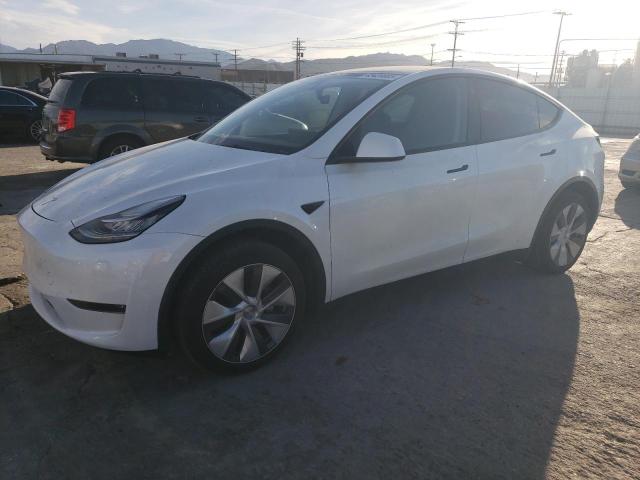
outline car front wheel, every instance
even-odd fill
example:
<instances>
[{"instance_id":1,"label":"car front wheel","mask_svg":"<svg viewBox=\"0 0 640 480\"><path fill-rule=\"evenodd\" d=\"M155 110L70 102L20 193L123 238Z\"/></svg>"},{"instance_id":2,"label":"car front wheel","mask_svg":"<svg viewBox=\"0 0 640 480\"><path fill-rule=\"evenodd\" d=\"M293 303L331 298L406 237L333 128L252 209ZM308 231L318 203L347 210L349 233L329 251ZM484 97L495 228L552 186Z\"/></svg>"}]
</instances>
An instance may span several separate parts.
<instances>
[{"instance_id":1,"label":"car front wheel","mask_svg":"<svg viewBox=\"0 0 640 480\"><path fill-rule=\"evenodd\" d=\"M201 261L189 271L187 282L180 293L180 298L175 315L178 320L178 332L183 348L190 357L203 366L214 369L243 370L257 366L272 357L282 346L305 311L305 289L303 276L296 264L284 251L270 244L254 240L244 240L225 247Z\"/></svg>"},{"instance_id":2,"label":"car front wheel","mask_svg":"<svg viewBox=\"0 0 640 480\"><path fill-rule=\"evenodd\" d=\"M530 251L527 263L537 269L551 273L561 273L572 267L579 257L586 243L592 213L587 201L580 194L573 192L566 192L557 199L545 215Z\"/></svg>"}]
</instances>

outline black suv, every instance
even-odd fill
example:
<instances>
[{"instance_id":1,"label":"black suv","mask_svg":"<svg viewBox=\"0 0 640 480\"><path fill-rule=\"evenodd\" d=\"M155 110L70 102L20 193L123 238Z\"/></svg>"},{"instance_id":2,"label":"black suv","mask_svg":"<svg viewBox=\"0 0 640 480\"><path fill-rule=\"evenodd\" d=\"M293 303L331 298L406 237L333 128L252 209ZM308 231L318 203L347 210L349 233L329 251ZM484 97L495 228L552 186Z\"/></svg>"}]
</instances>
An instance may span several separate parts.
<instances>
[{"instance_id":1,"label":"black suv","mask_svg":"<svg viewBox=\"0 0 640 480\"><path fill-rule=\"evenodd\" d=\"M91 162L146 145L191 135L202 131L251 99L246 93L226 83L187 76L134 73L99 72L75 72L60 75L43 110L40 149L47 159L64 161Z\"/></svg>"}]
</instances>

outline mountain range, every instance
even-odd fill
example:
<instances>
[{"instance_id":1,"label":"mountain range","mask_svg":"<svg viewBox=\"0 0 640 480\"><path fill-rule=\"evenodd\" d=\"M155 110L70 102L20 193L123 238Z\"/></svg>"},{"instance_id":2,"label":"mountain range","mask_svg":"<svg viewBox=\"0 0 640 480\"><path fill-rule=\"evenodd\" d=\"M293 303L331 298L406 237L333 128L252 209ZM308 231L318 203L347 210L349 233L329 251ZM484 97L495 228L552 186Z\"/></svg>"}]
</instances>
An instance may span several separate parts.
<instances>
[{"instance_id":1,"label":"mountain range","mask_svg":"<svg viewBox=\"0 0 640 480\"><path fill-rule=\"evenodd\" d=\"M158 54L161 59L176 59L181 55L184 60L213 62L217 58L223 67L233 66L233 54L223 50L199 47L167 39L155 39L145 40L139 39L117 44L112 43L98 44L84 40L68 40L42 46L42 53L98 55L112 56L119 52L125 52L129 58L143 55ZM309 75L353 68L407 65L428 65L427 58L417 55L407 55L391 53L377 53L366 55L309 60L304 61L302 67L302 75ZM238 69L295 70L295 61L281 62L256 58L238 59ZM461 66L478 68L514 76L516 71L494 65L488 62L457 62ZM20 50L10 46L0 44L0 53L40 53L40 48L28 48ZM520 77L527 81L532 81L535 77L522 71ZM449 61L435 63L435 65L448 65Z\"/></svg>"}]
</instances>

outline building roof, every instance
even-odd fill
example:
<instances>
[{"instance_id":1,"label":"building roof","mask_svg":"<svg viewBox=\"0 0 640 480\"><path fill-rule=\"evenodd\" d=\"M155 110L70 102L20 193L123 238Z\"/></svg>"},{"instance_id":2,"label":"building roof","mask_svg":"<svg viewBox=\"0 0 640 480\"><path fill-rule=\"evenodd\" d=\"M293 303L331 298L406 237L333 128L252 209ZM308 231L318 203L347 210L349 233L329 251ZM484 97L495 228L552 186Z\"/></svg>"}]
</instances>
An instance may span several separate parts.
<instances>
[{"instance_id":1,"label":"building roof","mask_svg":"<svg viewBox=\"0 0 640 480\"><path fill-rule=\"evenodd\" d=\"M26 53L18 52L16 53L0 53L0 62L52 64L87 65L100 65L109 62L145 63L171 65L198 66L220 67L219 63L212 62L184 61L158 58L160 59L132 57L105 56L97 55L61 54L52 54Z\"/></svg>"}]
</instances>

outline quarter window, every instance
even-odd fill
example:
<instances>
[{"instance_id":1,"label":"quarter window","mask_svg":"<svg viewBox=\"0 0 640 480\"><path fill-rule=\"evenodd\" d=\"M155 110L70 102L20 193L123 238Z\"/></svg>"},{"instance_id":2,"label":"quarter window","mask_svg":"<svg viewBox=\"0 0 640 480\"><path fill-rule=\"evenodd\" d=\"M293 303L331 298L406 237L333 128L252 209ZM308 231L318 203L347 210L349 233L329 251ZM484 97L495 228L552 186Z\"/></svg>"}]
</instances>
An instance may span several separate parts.
<instances>
[{"instance_id":1,"label":"quarter window","mask_svg":"<svg viewBox=\"0 0 640 480\"><path fill-rule=\"evenodd\" d=\"M354 157L362 139L367 133L376 132L391 135L400 139L407 155L428 151L454 147L465 144L467 140L467 96L466 79L459 77L423 80L407 87L376 108L345 140L334 154L338 157Z\"/></svg>"},{"instance_id":2,"label":"quarter window","mask_svg":"<svg viewBox=\"0 0 640 480\"><path fill-rule=\"evenodd\" d=\"M546 100L541 97L537 97L539 118L539 125L540 129L545 128L551 124L556 118L559 112L558 108L550 102Z\"/></svg>"}]
</instances>

